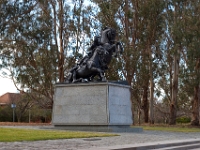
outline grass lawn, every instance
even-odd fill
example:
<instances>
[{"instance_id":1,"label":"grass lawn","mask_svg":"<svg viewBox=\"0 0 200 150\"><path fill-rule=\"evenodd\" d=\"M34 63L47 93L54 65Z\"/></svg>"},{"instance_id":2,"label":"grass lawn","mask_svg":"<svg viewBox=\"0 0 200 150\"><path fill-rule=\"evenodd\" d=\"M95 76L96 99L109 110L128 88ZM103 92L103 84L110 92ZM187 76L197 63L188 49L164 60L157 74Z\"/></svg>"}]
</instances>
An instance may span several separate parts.
<instances>
[{"instance_id":1,"label":"grass lawn","mask_svg":"<svg viewBox=\"0 0 200 150\"><path fill-rule=\"evenodd\" d=\"M51 130L43 130L25 129L7 128L1 128L0 126L0 142L7 142L24 141L28 141L47 140L62 139L79 138L83 138L100 137L117 136L116 134L99 133L95 132L83 132L69 131Z\"/></svg>"},{"instance_id":2,"label":"grass lawn","mask_svg":"<svg viewBox=\"0 0 200 150\"><path fill-rule=\"evenodd\" d=\"M139 126L143 128L143 130L147 130L162 131L177 132L186 132L184 133L193 132L200 132L200 128L193 127L187 126L183 126L177 125L173 126L165 125L161 126L163 125L158 126L160 125L141 125L143 126Z\"/></svg>"}]
</instances>

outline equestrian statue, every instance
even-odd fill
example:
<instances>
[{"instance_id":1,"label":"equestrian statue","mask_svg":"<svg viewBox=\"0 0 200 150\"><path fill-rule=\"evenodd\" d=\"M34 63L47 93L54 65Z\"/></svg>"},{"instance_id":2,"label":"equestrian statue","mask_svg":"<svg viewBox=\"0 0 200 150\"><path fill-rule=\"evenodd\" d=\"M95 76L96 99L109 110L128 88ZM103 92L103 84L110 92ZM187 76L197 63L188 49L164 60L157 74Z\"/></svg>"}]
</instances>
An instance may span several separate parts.
<instances>
[{"instance_id":1,"label":"equestrian statue","mask_svg":"<svg viewBox=\"0 0 200 150\"><path fill-rule=\"evenodd\" d=\"M108 66L111 61L113 55L115 52L115 56L119 53L123 53L123 49L121 43L117 41L116 43L115 39L116 35L116 30L112 28L108 27L107 27L102 31L101 36L96 36L92 45L89 50L90 50L88 54L80 60L78 62L74 67L70 69L68 74L66 78L65 77L65 82L67 83L86 82L93 81L94 77L97 76L99 81L106 81L105 75L104 74L105 72L108 68Z\"/></svg>"}]
</instances>

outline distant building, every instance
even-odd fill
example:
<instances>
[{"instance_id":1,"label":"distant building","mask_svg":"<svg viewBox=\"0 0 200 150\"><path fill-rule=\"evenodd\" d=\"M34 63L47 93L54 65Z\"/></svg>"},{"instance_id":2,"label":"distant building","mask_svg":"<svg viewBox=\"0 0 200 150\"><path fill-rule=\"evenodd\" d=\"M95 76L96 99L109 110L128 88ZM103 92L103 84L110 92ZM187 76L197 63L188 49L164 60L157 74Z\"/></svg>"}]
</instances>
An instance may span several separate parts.
<instances>
[{"instance_id":1,"label":"distant building","mask_svg":"<svg viewBox=\"0 0 200 150\"><path fill-rule=\"evenodd\" d=\"M21 97L21 94L19 93L6 93L0 96L0 107L3 107L7 105L15 104L17 100L18 101Z\"/></svg>"}]
</instances>

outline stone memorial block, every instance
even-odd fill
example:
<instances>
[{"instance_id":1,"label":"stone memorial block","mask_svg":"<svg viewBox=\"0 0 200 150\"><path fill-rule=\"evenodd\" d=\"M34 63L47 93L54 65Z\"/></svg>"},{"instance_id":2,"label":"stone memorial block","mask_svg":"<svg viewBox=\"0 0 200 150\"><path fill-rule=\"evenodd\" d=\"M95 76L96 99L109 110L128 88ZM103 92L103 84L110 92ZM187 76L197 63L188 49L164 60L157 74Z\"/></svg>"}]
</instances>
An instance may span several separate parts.
<instances>
[{"instance_id":1,"label":"stone memorial block","mask_svg":"<svg viewBox=\"0 0 200 150\"><path fill-rule=\"evenodd\" d=\"M133 124L132 117L131 105L130 96L130 87L127 85L120 84L109 82L100 82L92 83L88 83L66 84L56 84L55 89L53 109L52 122L54 126L63 125L98 125L102 126L107 125L121 125L125 126Z\"/></svg>"}]
</instances>

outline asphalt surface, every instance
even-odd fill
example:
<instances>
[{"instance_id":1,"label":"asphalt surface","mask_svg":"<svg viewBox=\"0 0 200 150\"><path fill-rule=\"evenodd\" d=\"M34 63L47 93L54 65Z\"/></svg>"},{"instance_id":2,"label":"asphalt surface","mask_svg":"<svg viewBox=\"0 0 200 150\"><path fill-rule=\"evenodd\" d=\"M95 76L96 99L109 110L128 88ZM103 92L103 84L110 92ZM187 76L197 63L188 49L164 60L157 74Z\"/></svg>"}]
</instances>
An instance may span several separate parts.
<instances>
[{"instance_id":1,"label":"asphalt surface","mask_svg":"<svg viewBox=\"0 0 200 150\"><path fill-rule=\"evenodd\" d=\"M180 140L191 140L200 139L200 133L186 133L174 132L152 131L144 131L140 133L116 133L120 136L107 137L87 138L68 139L54 140L34 141L30 142L26 141L18 142L0 142L0 150L39 150L37 149L46 150L69 150L88 149L97 149L103 147L115 146L119 145L124 146L131 144L145 144L155 142L162 142ZM45 127L39 126L0 126L0 127L13 128L27 128L38 129L42 129Z\"/></svg>"}]
</instances>

